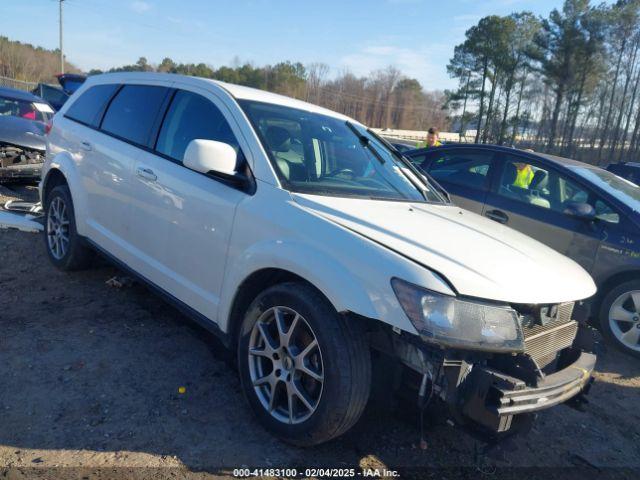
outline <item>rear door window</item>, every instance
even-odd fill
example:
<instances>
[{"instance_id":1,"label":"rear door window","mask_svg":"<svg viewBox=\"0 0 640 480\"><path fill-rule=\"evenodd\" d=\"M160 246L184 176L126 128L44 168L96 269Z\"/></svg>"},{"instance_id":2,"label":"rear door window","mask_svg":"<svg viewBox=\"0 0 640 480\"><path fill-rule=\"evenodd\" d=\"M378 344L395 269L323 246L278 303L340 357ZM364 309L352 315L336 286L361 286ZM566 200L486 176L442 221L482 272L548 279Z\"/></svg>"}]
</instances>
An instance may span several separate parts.
<instances>
[{"instance_id":1,"label":"rear door window","mask_svg":"<svg viewBox=\"0 0 640 480\"><path fill-rule=\"evenodd\" d=\"M239 150L238 143L228 123L219 109L208 99L200 95L188 91L180 90L175 95L167 113L159 134L156 146L156 151L182 162L188 143L195 139L213 140L229 144L237 151Z\"/></svg>"},{"instance_id":2,"label":"rear door window","mask_svg":"<svg viewBox=\"0 0 640 480\"><path fill-rule=\"evenodd\" d=\"M488 178L489 170L492 164L494 153L486 151L478 151L467 149L444 151L440 153L434 153L431 161L426 169L429 174L438 181L451 184L465 187L469 187L480 190L485 190L488 186Z\"/></svg>"},{"instance_id":3,"label":"rear door window","mask_svg":"<svg viewBox=\"0 0 640 480\"><path fill-rule=\"evenodd\" d=\"M120 85L115 84L109 84L105 85L99 85L91 87L81 94L66 111L65 116L66 117L84 124L94 127L98 125L101 116L108 101Z\"/></svg>"},{"instance_id":4,"label":"rear door window","mask_svg":"<svg viewBox=\"0 0 640 480\"><path fill-rule=\"evenodd\" d=\"M109 106L102 122L101 130L138 145L149 146L150 142L150 135L153 129L155 121L166 98L169 89L165 87L144 85L125 85L118 93Z\"/></svg>"}]
</instances>

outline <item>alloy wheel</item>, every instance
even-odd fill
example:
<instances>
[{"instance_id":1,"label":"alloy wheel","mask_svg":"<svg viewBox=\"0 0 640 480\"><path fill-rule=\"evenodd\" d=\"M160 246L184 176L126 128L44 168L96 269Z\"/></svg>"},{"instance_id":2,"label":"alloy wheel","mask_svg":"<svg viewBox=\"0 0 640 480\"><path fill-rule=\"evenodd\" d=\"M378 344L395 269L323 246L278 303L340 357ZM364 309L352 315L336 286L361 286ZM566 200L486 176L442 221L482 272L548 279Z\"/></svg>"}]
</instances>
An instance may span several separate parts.
<instances>
[{"instance_id":1,"label":"alloy wheel","mask_svg":"<svg viewBox=\"0 0 640 480\"><path fill-rule=\"evenodd\" d=\"M613 303L609 311L609 325L612 332L618 341L631 350L640 351L640 290L634 290L621 294Z\"/></svg>"},{"instance_id":2,"label":"alloy wheel","mask_svg":"<svg viewBox=\"0 0 640 480\"><path fill-rule=\"evenodd\" d=\"M295 310L282 306L268 308L257 320L250 335L248 355L250 376L255 392L261 404L272 417L283 423L295 424L304 422L317 410L323 390L324 380L324 369L320 347L317 338L307 321Z\"/></svg>"},{"instance_id":3,"label":"alloy wheel","mask_svg":"<svg viewBox=\"0 0 640 480\"><path fill-rule=\"evenodd\" d=\"M52 255L56 260L60 260L66 255L69 244L69 219L65 203L61 197L54 197L49 206L47 218L46 232L49 249Z\"/></svg>"}]
</instances>

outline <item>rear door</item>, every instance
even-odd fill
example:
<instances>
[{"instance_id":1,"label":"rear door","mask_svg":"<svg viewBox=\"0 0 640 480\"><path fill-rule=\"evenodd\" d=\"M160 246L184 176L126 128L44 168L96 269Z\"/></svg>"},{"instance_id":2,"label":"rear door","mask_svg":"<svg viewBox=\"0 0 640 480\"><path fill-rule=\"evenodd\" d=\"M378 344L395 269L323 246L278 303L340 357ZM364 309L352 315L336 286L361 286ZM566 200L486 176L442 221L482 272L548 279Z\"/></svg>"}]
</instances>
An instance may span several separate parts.
<instances>
[{"instance_id":1,"label":"rear door","mask_svg":"<svg viewBox=\"0 0 640 480\"><path fill-rule=\"evenodd\" d=\"M570 202L591 203L594 207L595 198L590 189L566 175L562 171L545 163L515 154L502 153L499 160L494 182L487 197L483 212L486 217L509 226L546 244L561 253L575 260L587 270L591 270L603 233L601 222L590 222L564 213L566 205Z\"/></svg>"},{"instance_id":2,"label":"rear door","mask_svg":"<svg viewBox=\"0 0 640 480\"><path fill-rule=\"evenodd\" d=\"M131 213L131 240L135 245L134 268L158 286L211 320L216 319L227 252L236 206L247 194L214 178L184 167L182 162L187 145L194 139L215 140L229 144L242 156L238 140L232 129L231 115L212 93L189 86L189 91L180 89L176 90L158 132L154 151L145 151L137 158L132 181L134 196Z\"/></svg>"},{"instance_id":3,"label":"rear door","mask_svg":"<svg viewBox=\"0 0 640 480\"><path fill-rule=\"evenodd\" d=\"M94 231L93 237L97 243L121 260L127 262L132 256L132 236L129 221L129 217L134 187L131 176L137 158L144 148L148 148L151 132L161 109L168 95L169 88L159 84L123 85L110 101L100 124L100 132L96 132L93 138L82 143L82 147L89 152L87 159L81 166L82 176L88 196L87 202L90 213L88 223Z\"/></svg>"},{"instance_id":4,"label":"rear door","mask_svg":"<svg viewBox=\"0 0 640 480\"><path fill-rule=\"evenodd\" d=\"M76 202L77 216L81 223L77 226L81 233L102 244L106 239L121 235L125 232L124 213L123 205L116 202L111 206L115 210L113 215L106 208L108 199L120 197L125 194L123 190L125 176L117 173L122 170L122 165L107 161L107 152L113 150L115 142L99 132L98 127L109 101L120 87L119 83L92 86L81 94L64 113L64 128L60 129L62 133L60 148L69 152L73 158L77 168L82 186L76 193L84 195L84 199Z\"/></svg>"},{"instance_id":5,"label":"rear door","mask_svg":"<svg viewBox=\"0 0 640 480\"><path fill-rule=\"evenodd\" d=\"M431 151L415 155L410 155L413 161L421 168L428 173L447 190L456 204L468 210L481 214L489 187L495 153L489 150L466 148L435 148Z\"/></svg>"}]
</instances>

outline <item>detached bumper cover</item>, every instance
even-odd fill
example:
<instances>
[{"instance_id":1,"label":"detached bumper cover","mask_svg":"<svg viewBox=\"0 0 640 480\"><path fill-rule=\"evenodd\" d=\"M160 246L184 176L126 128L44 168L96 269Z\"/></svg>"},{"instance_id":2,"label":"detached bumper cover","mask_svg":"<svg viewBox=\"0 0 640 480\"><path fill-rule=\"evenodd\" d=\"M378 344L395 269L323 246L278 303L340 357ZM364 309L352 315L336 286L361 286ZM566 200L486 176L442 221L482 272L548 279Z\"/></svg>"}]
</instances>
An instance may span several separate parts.
<instances>
[{"instance_id":1,"label":"detached bumper cover","mask_svg":"<svg viewBox=\"0 0 640 480\"><path fill-rule=\"evenodd\" d=\"M509 430L514 415L539 411L564 402L578 395L587 393L593 380L592 373L595 367L596 358L594 354L576 350L571 350L573 361L555 373L537 378L535 385L529 384L522 380L487 367L478 367L473 369L465 381L467 395L464 396L464 404L462 408L464 415L483 426L498 432Z\"/></svg>"},{"instance_id":2,"label":"detached bumper cover","mask_svg":"<svg viewBox=\"0 0 640 480\"><path fill-rule=\"evenodd\" d=\"M578 394L591 385L592 379L592 373L595 367L596 358L594 354L583 352L576 361L562 370L543 378L536 387L513 390L505 389L499 389L500 396L496 411L501 415L531 412L545 409L564 402Z\"/></svg>"}]
</instances>

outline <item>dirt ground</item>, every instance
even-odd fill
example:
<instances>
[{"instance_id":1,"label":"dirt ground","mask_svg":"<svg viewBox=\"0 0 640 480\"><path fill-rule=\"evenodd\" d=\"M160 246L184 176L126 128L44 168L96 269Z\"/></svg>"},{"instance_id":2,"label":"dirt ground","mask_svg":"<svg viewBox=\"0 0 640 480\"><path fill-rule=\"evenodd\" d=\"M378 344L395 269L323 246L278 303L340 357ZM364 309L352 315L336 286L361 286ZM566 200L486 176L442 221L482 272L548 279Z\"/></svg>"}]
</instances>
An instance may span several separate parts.
<instances>
[{"instance_id":1,"label":"dirt ground","mask_svg":"<svg viewBox=\"0 0 640 480\"><path fill-rule=\"evenodd\" d=\"M328 444L310 449L293 448L274 439L256 423L241 393L239 382L223 348L210 334L198 327L138 283L116 289L105 282L121 273L102 261L92 270L70 274L58 272L47 262L41 235L0 230L0 471L0 478L22 478L34 475L50 478L105 478L123 471L153 478L202 477L231 474L236 467L369 467L414 472L416 467L440 468L427 477L441 478L491 476L498 467L535 467L578 468L586 475L613 473L635 479L640 471L640 362L606 348L602 353L586 414L561 406L541 413L533 430L493 456L479 453L484 444L459 430L443 425L427 428L428 449L419 449L419 423L393 410L384 415L368 412L351 432ZM0 186L0 202L9 197L33 198L36 193L32 187L20 186L9 189Z\"/></svg>"}]
</instances>

